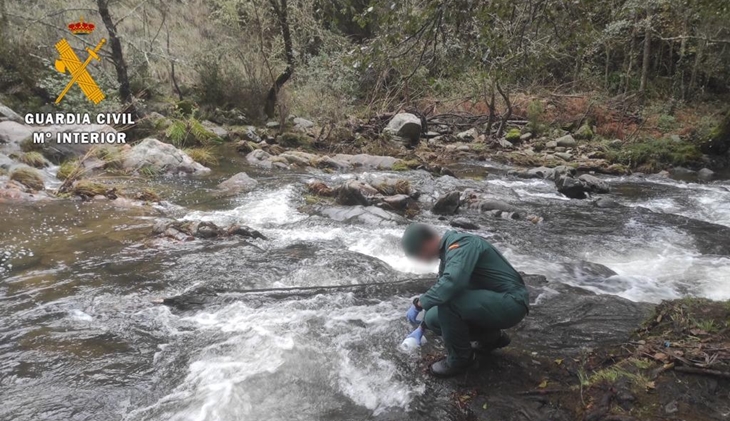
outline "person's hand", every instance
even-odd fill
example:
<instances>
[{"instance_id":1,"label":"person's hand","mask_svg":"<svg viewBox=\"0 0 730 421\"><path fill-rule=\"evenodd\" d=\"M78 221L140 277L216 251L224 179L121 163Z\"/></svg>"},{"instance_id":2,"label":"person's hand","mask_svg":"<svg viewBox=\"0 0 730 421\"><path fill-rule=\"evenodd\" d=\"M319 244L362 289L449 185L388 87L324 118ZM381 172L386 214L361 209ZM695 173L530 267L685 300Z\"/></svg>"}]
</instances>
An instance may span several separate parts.
<instances>
[{"instance_id":1,"label":"person's hand","mask_svg":"<svg viewBox=\"0 0 730 421\"><path fill-rule=\"evenodd\" d=\"M406 315L407 320L413 325L417 325L420 323L417 319L418 314L424 309L420 306L419 297L414 298L412 306L409 309Z\"/></svg>"},{"instance_id":2,"label":"person's hand","mask_svg":"<svg viewBox=\"0 0 730 421\"><path fill-rule=\"evenodd\" d=\"M417 317L420 312L420 311L415 305L411 305L406 314L406 317L409 322L414 325L418 325L420 323L417 319Z\"/></svg>"}]
</instances>

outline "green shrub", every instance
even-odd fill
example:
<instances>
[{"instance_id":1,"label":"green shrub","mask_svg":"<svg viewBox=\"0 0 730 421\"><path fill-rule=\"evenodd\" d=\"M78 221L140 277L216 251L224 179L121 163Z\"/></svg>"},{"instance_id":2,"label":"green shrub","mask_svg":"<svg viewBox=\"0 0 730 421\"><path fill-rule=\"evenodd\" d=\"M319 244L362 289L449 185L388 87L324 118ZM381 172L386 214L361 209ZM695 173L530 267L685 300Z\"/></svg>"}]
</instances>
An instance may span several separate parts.
<instances>
[{"instance_id":1,"label":"green shrub","mask_svg":"<svg viewBox=\"0 0 730 421\"><path fill-rule=\"evenodd\" d=\"M214 142L217 138L214 133L210 132L202 123L193 116L188 116L190 117L174 119L165 132L165 138L174 145L179 148L191 145L208 145Z\"/></svg>"}]
</instances>

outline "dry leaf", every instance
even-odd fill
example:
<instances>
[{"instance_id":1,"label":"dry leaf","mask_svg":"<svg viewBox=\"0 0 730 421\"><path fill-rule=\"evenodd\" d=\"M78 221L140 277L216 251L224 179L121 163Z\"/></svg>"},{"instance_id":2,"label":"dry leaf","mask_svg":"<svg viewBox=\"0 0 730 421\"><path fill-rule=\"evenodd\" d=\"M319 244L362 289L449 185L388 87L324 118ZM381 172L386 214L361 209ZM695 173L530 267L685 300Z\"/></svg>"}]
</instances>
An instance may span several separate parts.
<instances>
[{"instance_id":1,"label":"dry leaf","mask_svg":"<svg viewBox=\"0 0 730 421\"><path fill-rule=\"evenodd\" d=\"M561 365L563 363L563 359L557 359L555 360L554 361L556 365Z\"/></svg>"},{"instance_id":2,"label":"dry leaf","mask_svg":"<svg viewBox=\"0 0 730 421\"><path fill-rule=\"evenodd\" d=\"M548 379L544 380L538 385L538 388L543 389L547 387L548 385Z\"/></svg>"}]
</instances>

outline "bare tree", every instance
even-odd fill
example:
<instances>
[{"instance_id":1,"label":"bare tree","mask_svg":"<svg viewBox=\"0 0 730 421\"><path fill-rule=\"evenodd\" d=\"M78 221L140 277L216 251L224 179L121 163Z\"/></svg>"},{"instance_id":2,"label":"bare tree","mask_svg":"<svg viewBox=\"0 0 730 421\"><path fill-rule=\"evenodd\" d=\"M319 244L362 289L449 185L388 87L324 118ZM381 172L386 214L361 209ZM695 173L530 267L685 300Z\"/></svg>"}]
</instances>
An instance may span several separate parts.
<instances>
[{"instance_id":1,"label":"bare tree","mask_svg":"<svg viewBox=\"0 0 730 421\"><path fill-rule=\"evenodd\" d=\"M279 74L273 82L266 99L264 111L269 118L273 117L275 113L277 100L279 91L292 76L294 71L294 57L292 40L288 20L287 0L269 0L277 19L282 35L284 45L286 61L287 65L283 72Z\"/></svg>"},{"instance_id":2,"label":"bare tree","mask_svg":"<svg viewBox=\"0 0 730 421\"><path fill-rule=\"evenodd\" d=\"M119 84L119 93L121 101L128 107L130 112L139 117L139 111L134 104L134 98L131 91L126 63L124 59L121 41L118 35L116 25L111 16L109 9L109 0L97 0L99 14L107 30L109 37L109 41L112 51L112 59L117 75L117 80Z\"/></svg>"}]
</instances>

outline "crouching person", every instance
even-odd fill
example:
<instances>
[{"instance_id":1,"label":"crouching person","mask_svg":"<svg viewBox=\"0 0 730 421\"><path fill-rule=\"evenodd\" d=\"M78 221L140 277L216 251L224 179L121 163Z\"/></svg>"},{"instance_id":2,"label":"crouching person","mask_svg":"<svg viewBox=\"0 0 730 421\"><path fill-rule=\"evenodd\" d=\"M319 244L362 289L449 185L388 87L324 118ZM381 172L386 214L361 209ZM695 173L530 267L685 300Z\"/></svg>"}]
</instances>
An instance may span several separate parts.
<instances>
[{"instance_id":1,"label":"crouching person","mask_svg":"<svg viewBox=\"0 0 730 421\"><path fill-rule=\"evenodd\" d=\"M448 352L448 357L433 364L430 370L435 376L448 377L463 373L475 364L475 354L484 353L507 346L510 342L509 336L501 330L516 326L529 312L528 292L521 276L494 246L481 237L449 230L441 237L431 228L423 224L414 223L407 228L402 238L402 245L407 256L424 261L440 260L438 280L428 291L416 299L407 314L409 321L417 324L416 317L422 309L426 311L423 323L426 327L442 337Z\"/></svg>"}]
</instances>

